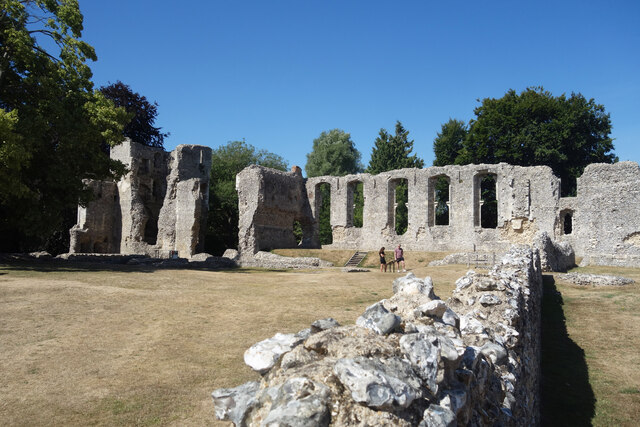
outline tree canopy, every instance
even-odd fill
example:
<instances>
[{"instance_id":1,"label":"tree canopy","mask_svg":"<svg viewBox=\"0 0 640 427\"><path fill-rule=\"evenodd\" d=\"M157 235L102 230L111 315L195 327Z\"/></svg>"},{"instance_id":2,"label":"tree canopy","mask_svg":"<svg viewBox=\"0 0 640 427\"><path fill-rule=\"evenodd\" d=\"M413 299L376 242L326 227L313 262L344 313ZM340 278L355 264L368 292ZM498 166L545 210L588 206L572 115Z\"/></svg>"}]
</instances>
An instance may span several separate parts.
<instances>
[{"instance_id":1,"label":"tree canopy","mask_svg":"<svg viewBox=\"0 0 640 427\"><path fill-rule=\"evenodd\" d=\"M88 61L96 60L94 49L81 39L83 19L76 0L2 0L0 14L0 236L0 251L27 250L40 246L57 230L61 229L65 213L73 212L78 203L86 203L92 196L82 183L83 178L103 179L124 173L122 163L111 161L102 148L104 144L112 145L121 141L122 129L129 117L124 109L117 108L98 92L94 92Z\"/></svg>"},{"instance_id":2,"label":"tree canopy","mask_svg":"<svg viewBox=\"0 0 640 427\"><path fill-rule=\"evenodd\" d=\"M442 126L442 132L434 139L435 165L505 162L523 166L548 165L562 181L562 195L575 194L576 180L588 164L596 162L612 163L618 160L613 153L613 142L610 137L611 127L610 117L603 106L592 99L587 100L583 95L573 93L569 96L563 95L556 97L541 87L527 88L519 94L510 89L501 99L485 98L474 111L476 118L470 121L467 131L460 121L452 120Z\"/></svg>"},{"instance_id":3,"label":"tree canopy","mask_svg":"<svg viewBox=\"0 0 640 427\"><path fill-rule=\"evenodd\" d=\"M129 123L124 128L123 135L138 143L149 146L156 147L163 147L165 138L170 134L161 132L161 128L154 126L157 115L157 102L150 103L146 97L134 91L127 85L118 80L117 82L106 86L102 86L99 90L106 98L111 100L116 107L122 107L133 116Z\"/></svg>"},{"instance_id":4,"label":"tree canopy","mask_svg":"<svg viewBox=\"0 0 640 427\"><path fill-rule=\"evenodd\" d=\"M365 172L376 174L392 170L406 168L422 168L425 162L412 153L414 141L408 139L409 131L404 128L400 121L397 121L395 127L395 135L390 135L385 129L381 129L373 147L370 162ZM405 233L408 227L408 187L406 182L402 182L395 187L395 201L396 205L394 226L396 234L401 235Z\"/></svg>"},{"instance_id":5,"label":"tree canopy","mask_svg":"<svg viewBox=\"0 0 640 427\"><path fill-rule=\"evenodd\" d=\"M361 163L361 154L356 148L349 134L339 129L333 129L329 131L324 131L313 142L312 152L307 155L307 162L305 169L308 177L322 176L326 175L337 176L343 176L349 174L359 173L363 171L363 167Z\"/></svg>"},{"instance_id":6,"label":"tree canopy","mask_svg":"<svg viewBox=\"0 0 640 427\"><path fill-rule=\"evenodd\" d=\"M238 198L235 186L236 175L246 167L255 164L280 170L287 170L289 164L281 156L264 150L259 150L244 141L232 141L212 151L212 163L210 184L208 225L205 243L207 252L216 255L221 255L225 249L237 248L238 242L238 223L239 219Z\"/></svg>"},{"instance_id":7,"label":"tree canopy","mask_svg":"<svg viewBox=\"0 0 640 427\"><path fill-rule=\"evenodd\" d=\"M368 166L366 172L374 174L396 169L409 168L422 168L425 162L412 153L414 141L408 139L409 133L398 120L395 125L395 135L390 135L386 129L381 129L373 147L370 161Z\"/></svg>"}]
</instances>

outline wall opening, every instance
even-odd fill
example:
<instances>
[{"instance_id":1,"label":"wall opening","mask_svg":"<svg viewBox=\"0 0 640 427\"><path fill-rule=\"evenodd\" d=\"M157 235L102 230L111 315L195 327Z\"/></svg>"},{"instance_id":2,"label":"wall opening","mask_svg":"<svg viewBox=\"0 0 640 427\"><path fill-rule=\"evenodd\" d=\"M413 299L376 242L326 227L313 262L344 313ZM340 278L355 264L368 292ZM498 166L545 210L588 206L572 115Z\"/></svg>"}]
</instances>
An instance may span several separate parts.
<instances>
[{"instance_id":1,"label":"wall opening","mask_svg":"<svg viewBox=\"0 0 640 427\"><path fill-rule=\"evenodd\" d=\"M403 178L404 179L394 179L389 181L388 193L389 205L389 225L393 225L396 235L403 235L406 231L408 227L408 180Z\"/></svg>"},{"instance_id":2,"label":"wall opening","mask_svg":"<svg viewBox=\"0 0 640 427\"><path fill-rule=\"evenodd\" d=\"M497 179L497 175L493 174L486 173L477 175L474 180L474 226L485 228L497 228L498 219L496 183Z\"/></svg>"},{"instance_id":3,"label":"wall opening","mask_svg":"<svg viewBox=\"0 0 640 427\"><path fill-rule=\"evenodd\" d=\"M444 175L436 176L429 179L428 218L428 222L429 226L440 225L449 225L450 221L450 178Z\"/></svg>"},{"instance_id":4,"label":"wall opening","mask_svg":"<svg viewBox=\"0 0 640 427\"><path fill-rule=\"evenodd\" d=\"M316 185L315 192L316 212L318 224L319 237L321 246L322 245L332 244L331 209L331 185L328 183L321 183Z\"/></svg>"},{"instance_id":5,"label":"wall opening","mask_svg":"<svg viewBox=\"0 0 640 427\"><path fill-rule=\"evenodd\" d=\"M572 234L573 228L573 212L571 211L563 211L561 214L561 218L562 234L564 235L568 235Z\"/></svg>"},{"instance_id":6,"label":"wall opening","mask_svg":"<svg viewBox=\"0 0 640 427\"><path fill-rule=\"evenodd\" d=\"M364 197L363 188L363 182L359 181L353 181L348 183L347 196L347 226L361 228L363 225Z\"/></svg>"},{"instance_id":7,"label":"wall opening","mask_svg":"<svg viewBox=\"0 0 640 427\"><path fill-rule=\"evenodd\" d=\"M303 231L301 223L297 220L293 220L293 233L296 245L300 245L302 243L303 237Z\"/></svg>"}]
</instances>

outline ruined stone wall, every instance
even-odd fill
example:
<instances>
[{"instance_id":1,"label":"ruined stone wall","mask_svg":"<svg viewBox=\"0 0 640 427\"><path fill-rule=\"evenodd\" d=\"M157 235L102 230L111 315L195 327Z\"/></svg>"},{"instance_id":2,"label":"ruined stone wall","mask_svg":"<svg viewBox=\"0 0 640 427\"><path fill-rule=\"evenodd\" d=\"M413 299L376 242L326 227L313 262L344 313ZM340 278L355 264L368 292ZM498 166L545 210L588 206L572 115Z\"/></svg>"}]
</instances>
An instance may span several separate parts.
<instances>
[{"instance_id":1,"label":"ruined stone wall","mask_svg":"<svg viewBox=\"0 0 640 427\"><path fill-rule=\"evenodd\" d=\"M117 184L107 182L91 183L97 198L85 208L79 207L79 221L71 230L71 253L85 252L135 254L141 254L159 257L168 257L171 251L177 251L180 256L188 257L202 250L208 205L208 186L211 163L211 148L192 145L181 145L169 154L160 148L144 146L126 139L122 144L112 148L110 157L126 165L129 171ZM114 242L107 247L83 242L98 242L103 241ZM99 188L109 188L109 191L98 191Z\"/></svg>"},{"instance_id":2,"label":"ruined stone wall","mask_svg":"<svg viewBox=\"0 0 640 427\"><path fill-rule=\"evenodd\" d=\"M563 237L574 246L577 255L584 257L583 264L626 266L640 267L640 168L636 162L622 162L615 164L592 164L587 167L577 183L578 195L573 213L573 234Z\"/></svg>"},{"instance_id":3,"label":"ruined stone wall","mask_svg":"<svg viewBox=\"0 0 640 427\"><path fill-rule=\"evenodd\" d=\"M239 200L239 251L241 255L252 255L258 251L298 246L293 233L294 222L298 221L302 227L305 238L300 246L309 247L318 246L317 228L312 227L312 217L309 206L306 191L300 168L296 168L291 172L284 172L260 166L254 165L246 168L237 175L236 184Z\"/></svg>"},{"instance_id":4,"label":"ruined stone wall","mask_svg":"<svg viewBox=\"0 0 640 427\"><path fill-rule=\"evenodd\" d=\"M578 182L577 197L560 197L560 181L547 166L529 167L512 166L507 164L452 166L396 170L375 175L361 174L341 177L323 176L305 180L281 175L272 183L273 174L264 169L252 169L251 173L238 175L237 186L240 192L258 182L268 191L294 192L302 197L298 199L287 198L283 206L297 215L307 216L311 227L305 228L305 245L318 247L318 219L321 203L320 184L330 185L331 205L330 212L333 240L329 248L378 250L381 246L392 247L400 243L408 250L465 252L476 251L504 253L513 243L531 244L538 233L544 232L554 241L573 246L576 257L584 257L584 262L612 265L640 265L640 171L636 162L622 162L617 164L596 164L588 166ZM246 221L260 217L260 226L264 233L253 234L249 240L245 238L248 228L241 229L240 238L245 240L244 248L254 252L262 248L293 247L290 215L286 218L271 214L266 203L258 204L240 195L241 213L248 207ZM485 176L494 177L497 211L495 228L484 228L482 218L486 214L481 188ZM400 182L408 185L408 229L403 235L397 235L395 230L396 208L395 189ZM437 181L442 178L448 180L447 223L442 226L436 214L436 197ZM362 228L354 226L354 187L359 182L363 184L364 199ZM271 227L275 227L282 237L272 238ZM250 191L245 193L250 198L255 197ZM253 242L269 242L255 246ZM302 182L307 191L299 189Z\"/></svg>"},{"instance_id":5,"label":"ruined stone wall","mask_svg":"<svg viewBox=\"0 0 640 427\"><path fill-rule=\"evenodd\" d=\"M254 425L292 425L345 426L352 425L439 426L460 425L489 426L540 426L540 363L542 278L538 253L525 245L512 248L488 274L469 273L458 280L452 297L445 302L435 296L431 278L418 279L411 273L393 282L393 296L369 307L352 326L340 326L332 319L317 320L310 328L294 334L278 334L249 348L244 355L245 363L262 375L260 382L250 382L234 388L217 390L212 393L217 418L235 422L235 426Z\"/></svg>"}]
</instances>

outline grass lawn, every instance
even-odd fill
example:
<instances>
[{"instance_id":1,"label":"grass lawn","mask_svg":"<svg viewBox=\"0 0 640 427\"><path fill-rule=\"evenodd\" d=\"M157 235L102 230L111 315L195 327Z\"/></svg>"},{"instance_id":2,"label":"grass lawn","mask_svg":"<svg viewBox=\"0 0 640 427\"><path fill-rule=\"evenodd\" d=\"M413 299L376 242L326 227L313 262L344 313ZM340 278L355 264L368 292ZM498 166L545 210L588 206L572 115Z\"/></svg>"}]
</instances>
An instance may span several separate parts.
<instances>
[{"instance_id":1,"label":"grass lawn","mask_svg":"<svg viewBox=\"0 0 640 427\"><path fill-rule=\"evenodd\" d=\"M235 270L223 272L196 270L154 270L147 267L61 267L41 263L0 265L0 419L4 425L215 425L210 393L215 388L235 386L259 376L243 364L242 355L249 346L278 332L297 332L318 318L333 317L343 324L353 323L366 306L390 295L394 273L342 273L339 268L307 271ZM553 401L560 403L573 391L571 405L566 412L569 420L585 420L596 425L632 425L640 416L640 359L639 286L611 289L582 288L546 277L547 294L555 297L545 306L554 322L545 324L547 341L544 358L563 362L568 368L544 372L545 397L553 390L558 394ZM438 295L445 299L453 288L455 280L466 272L466 266L427 267L429 260L441 258L443 254L406 252L407 268L420 277L431 275ZM321 256L342 265L350 255L347 251L324 251L304 255ZM563 406L545 404L545 412L560 423ZM624 270L620 274L640 281L640 270ZM362 263L377 268L377 254ZM588 414L578 419L568 411ZM580 382L566 380L576 374ZM549 330L558 332L549 337Z\"/></svg>"}]
</instances>

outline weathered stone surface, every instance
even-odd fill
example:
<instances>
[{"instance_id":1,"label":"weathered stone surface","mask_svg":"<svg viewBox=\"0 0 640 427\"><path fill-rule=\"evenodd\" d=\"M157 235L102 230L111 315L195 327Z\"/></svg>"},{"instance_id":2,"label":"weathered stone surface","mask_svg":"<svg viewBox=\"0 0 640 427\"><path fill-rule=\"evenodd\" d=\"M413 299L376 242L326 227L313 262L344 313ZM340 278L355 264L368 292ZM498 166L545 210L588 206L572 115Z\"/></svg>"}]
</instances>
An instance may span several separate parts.
<instances>
[{"instance_id":1,"label":"weathered stone surface","mask_svg":"<svg viewBox=\"0 0 640 427\"><path fill-rule=\"evenodd\" d=\"M234 259L243 267L276 268L274 269L301 268L308 268L329 267L333 265L331 263L314 257L289 257L281 256L277 254L263 251L258 252L253 254L244 252Z\"/></svg>"},{"instance_id":2,"label":"weathered stone surface","mask_svg":"<svg viewBox=\"0 0 640 427\"><path fill-rule=\"evenodd\" d=\"M314 427L319 426L328 426L331 418L330 409L330 389L326 386L303 377L289 378L279 389L269 411L262 424L266 426Z\"/></svg>"},{"instance_id":3,"label":"weathered stone surface","mask_svg":"<svg viewBox=\"0 0 640 427\"><path fill-rule=\"evenodd\" d=\"M586 286L624 286L634 284L636 282L632 279L626 278L620 276L602 275L575 273L568 273L561 276L562 279L577 285Z\"/></svg>"},{"instance_id":4,"label":"weathered stone surface","mask_svg":"<svg viewBox=\"0 0 640 427\"><path fill-rule=\"evenodd\" d=\"M356 325L370 329L379 334L384 335L392 332L400 325L401 318L391 313L380 303L376 303L367 308L363 314L356 320Z\"/></svg>"},{"instance_id":5,"label":"weathered stone surface","mask_svg":"<svg viewBox=\"0 0 640 427\"><path fill-rule=\"evenodd\" d=\"M327 318L325 319L321 319L314 321L311 325L311 331L312 333L316 333L331 328L340 326L340 325L335 319L331 318Z\"/></svg>"},{"instance_id":6,"label":"weathered stone surface","mask_svg":"<svg viewBox=\"0 0 640 427\"><path fill-rule=\"evenodd\" d=\"M431 278L427 277L424 279L419 279L411 272L403 277L400 277L393 281L392 290L394 294L406 294L410 295L419 294L425 295L434 300L436 297L433 290L433 282Z\"/></svg>"},{"instance_id":7,"label":"weathered stone surface","mask_svg":"<svg viewBox=\"0 0 640 427\"><path fill-rule=\"evenodd\" d=\"M531 246L539 251L543 271L548 271L563 272L575 265L575 254L573 249L568 242L554 242L546 231L542 231L536 234Z\"/></svg>"},{"instance_id":8,"label":"weathered stone surface","mask_svg":"<svg viewBox=\"0 0 640 427\"><path fill-rule=\"evenodd\" d=\"M260 387L259 382L248 382L235 388L223 389L219 389L212 392L212 396L215 407L215 414L218 419L222 420L231 421L237 426L245 425L244 419L246 414L257 402L256 396Z\"/></svg>"},{"instance_id":9,"label":"weathered stone surface","mask_svg":"<svg viewBox=\"0 0 640 427\"><path fill-rule=\"evenodd\" d=\"M70 231L70 253L111 253L148 255L157 258L167 258L176 252L180 257L187 258L201 251L203 247L208 207L208 187L211 164L211 148L192 145L180 145L169 154L160 148L144 146L126 139L123 143L111 148L111 158L125 164L130 171L117 183L109 182L85 181L86 186L94 192L96 199L78 210L78 222Z\"/></svg>"},{"instance_id":10,"label":"weathered stone surface","mask_svg":"<svg viewBox=\"0 0 640 427\"><path fill-rule=\"evenodd\" d=\"M281 356L306 339L306 336L295 334L284 334L278 333L271 338L267 339L255 344L245 351L244 360L247 365L259 373L263 374L269 371L275 364L279 360Z\"/></svg>"},{"instance_id":11,"label":"weathered stone surface","mask_svg":"<svg viewBox=\"0 0 640 427\"><path fill-rule=\"evenodd\" d=\"M339 359L335 365L334 370L340 381L350 392L355 401L377 409L407 408L417 398L421 396L420 383L415 377L415 373L409 364L398 358L382 359L370 359L362 357L358 357L354 359Z\"/></svg>"},{"instance_id":12,"label":"weathered stone surface","mask_svg":"<svg viewBox=\"0 0 640 427\"><path fill-rule=\"evenodd\" d=\"M423 421L419 425L419 427L457 427L457 423L456 416L450 409L437 405L431 404L428 409L424 413L424 417Z\"/></svg>"}]
</instances>

